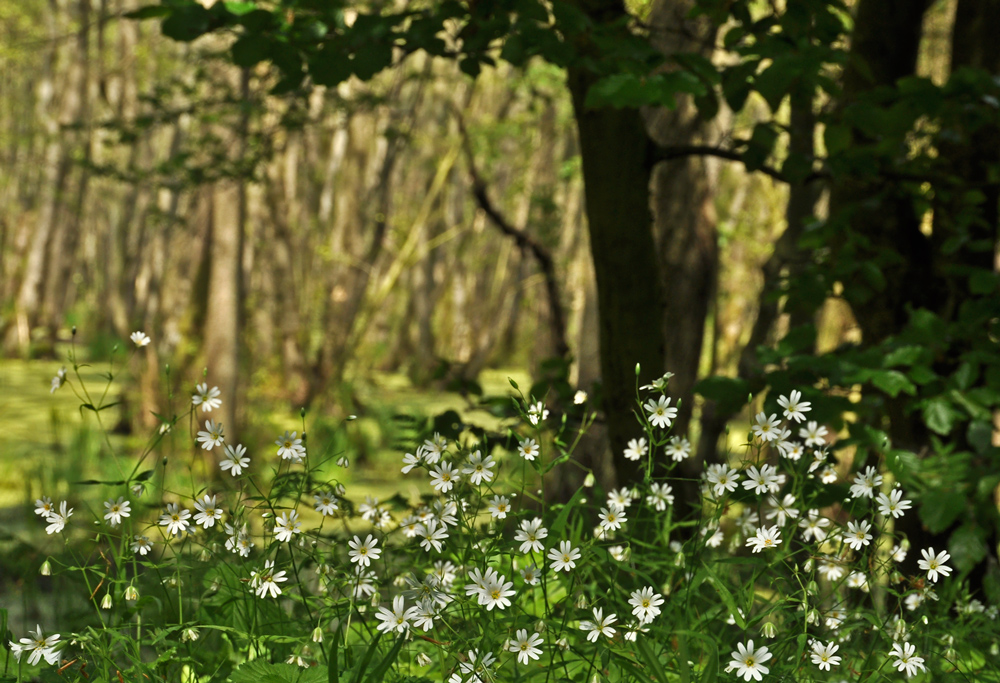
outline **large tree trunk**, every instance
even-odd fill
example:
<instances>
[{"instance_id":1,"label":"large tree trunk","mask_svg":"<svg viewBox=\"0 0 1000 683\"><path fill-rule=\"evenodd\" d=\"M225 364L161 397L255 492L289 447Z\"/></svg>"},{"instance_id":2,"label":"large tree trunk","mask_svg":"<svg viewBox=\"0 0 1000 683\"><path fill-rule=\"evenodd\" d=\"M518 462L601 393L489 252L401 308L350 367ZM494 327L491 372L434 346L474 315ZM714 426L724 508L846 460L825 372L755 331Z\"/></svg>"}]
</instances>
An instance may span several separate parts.
<instances>
[{"instance_id":1,"label":"large tree trunk","mask_svg":"<svg viewBox=\"0 0 1000 683\"><path fill-rule=\"evenodd\" d=\"M595 75L578 67L569 69L568 78L578 130L585 190L585 202L598 297L603 408L618 481L635 482L639 476L639 465L622 457L629 439L641 436L641 429L634 416L636 387L660 376L664 372L663 311L660 276L653 237L649 194L651 169L649 140L641 114L637 109L587 108L584 103L589 88L595 81ZM592 10L597 17L618 7L614 2ZM637 379L635 370L637 363L642 368ZM601 482L606 487L617 483Z\"/></svg>"}]
</instances>

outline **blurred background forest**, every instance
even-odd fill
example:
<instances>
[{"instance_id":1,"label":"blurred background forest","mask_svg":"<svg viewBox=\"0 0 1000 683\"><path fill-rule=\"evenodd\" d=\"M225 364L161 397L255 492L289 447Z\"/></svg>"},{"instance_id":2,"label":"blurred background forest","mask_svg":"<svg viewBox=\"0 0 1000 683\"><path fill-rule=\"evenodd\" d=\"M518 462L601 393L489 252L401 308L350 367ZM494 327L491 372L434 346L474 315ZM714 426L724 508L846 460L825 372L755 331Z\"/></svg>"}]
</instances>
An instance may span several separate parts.
<instances>
[{"instance_id":1,"label":"blurred background forest","mask_svg":"<svg viewBox=\"0 0 1000 683\"><path fill-rule=\"evenodd\" d=\"M884 2L630 2L608 20L608 2L579 3L591 23L628 29L708 85L648 94L649 78L614 81L613 67L586 66L608 81L581 75L580 58L529 44L527 25L513 24L512 39L460 31L466 47L434 57L413 27L377 19L409 11L405 5L337 9L352 61L343 73L322 72L287 27L319 10L311 3L228 3L215 15L190 2L168 2L134 20L137 0L0 0L0 326L5 420L26 433L17 448L48 448L49 410L34 424L14 405L28 393L45 394L76 327L79 354L100 360L137 329L152 336L114 419L120 432L152 430L165 408L165 386L185 397L202 378L224 390L223 424L238 425L265 445L296 420L300 406L326 418L438 408L436 392L506 394L506 376L542 380L552 406L569 405L576 388L590 392L591 407L633 422L634 364L643 360L643 382L672 370L671 396L684 399L676 433L690 436L701 461L713 461L731 420L746 424L746 393L770 387L811 388L836 399L819 417L840 428L863 397L882 412L850 433L859 447L914 456L909 474L929 476L916 462L944 449L931 439L956 434L970 464L952 477L973 488L994 457L995 358L966 340L995 344L996 186L995 119L949 139L950 102L987 104L1000 61L990 43L998 4L990 1ZM582 456L613 483L628 428L601 419ZM646 225L616 201L597 206L600 172L630 182L651 213L650 241L632 240ZM944 533L962 521L967 490L942 480L951 493L943 519L910 533ZM626 113L660 155L628 162ZM986 558L996 514L987 509L973 531L976 562ZM967 289L989 301L988 324L959 318ZM941 242L954 230L982 238L983 221L968 219L970 203L986 212L986 241ZM602 125L622 157L588 154ZM580 98L596 81L597 104L613 114L591 119ZM966 333L947 332L910 317L918 308ZM961 65L984 70L989 78L952 80ZM472 26L482 18L474 2L469 15L442 19ZM391 40L388 63L363 51ZM629 164L648 169L648 191L630 175ZM943 181L932 164L961 157ZM655 262L653 271L630 259L632 249ZM632 299L599 298L620 284ZM995 494L988 486L976 494L979 508ZM621 257L603 276L601 255ZM943 267L928 253L959 255ZM846 238L838 215L863 237ZM868 97L863 116L846 105ZM289 79L297 64L313 80ZM931 340L958 340L938 353ZM921 300L920 271L931 285ZM651 340L641 349L622 337ZM453 396L444 407L469 405Z\"/></svg>"}]
</instances>

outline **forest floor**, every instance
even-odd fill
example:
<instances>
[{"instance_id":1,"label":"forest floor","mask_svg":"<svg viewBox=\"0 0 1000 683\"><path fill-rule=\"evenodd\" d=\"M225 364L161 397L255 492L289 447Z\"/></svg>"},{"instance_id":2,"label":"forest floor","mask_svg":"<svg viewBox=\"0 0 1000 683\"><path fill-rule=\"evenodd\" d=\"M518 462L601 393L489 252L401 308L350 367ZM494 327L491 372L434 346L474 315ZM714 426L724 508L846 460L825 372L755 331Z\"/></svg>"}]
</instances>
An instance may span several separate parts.
<instances>
[{"instance_id":1,"label":"forest floor","mask_svg":"<svg viewBox=\"0 0 1000 683\"><path fill-rule=\"evenodd\" d=\"M0 361L0 424L6 445L0 450L0 516L10 523L12 509L32 505L36 498L46 495L56 500L68 495L72 481L121 478L111 461L110 451L122 454L141 452L149 435L122 435L113 432L121 416L117 406L101 413L104 428L99 424L93 412L80 409L81 401L67 385L50 393L51 381L64 363L48 360L6 360ZM346 442L337 445L352 458L352 466L336 475L348 488L351 499L372 495L385 499L397 492L413 495L419 492L416 483L402 478L399 471L398 430L391 416L403 414L421 419L450 410L458 411L465 421L495 430L498 420L482 410L470 410L470 403L461 395L440 390L414 387L404 375L378 374L369 382L357 385L356 392L367 408L344 429L351 430ZM274 432L274 437L258 436L259 446L247 449L252 459L255 451L271 454L273 441L286 429L301 431L301 419L284 405L263 405L261 400L252 401L253 421L261 434ZM527 372L513 368L486 370L479 379L486 396L501 396L511 394L510 377L523 387L531 384ZM107 391L106 368L95 365L79 371L85 387L95 402L104 393L106 403L117 401L122 387L113 383ZM359 462L353 458L360 449L365 455ZM24 519L23 513L12 517Z\"/></svg>"}]
</instances>

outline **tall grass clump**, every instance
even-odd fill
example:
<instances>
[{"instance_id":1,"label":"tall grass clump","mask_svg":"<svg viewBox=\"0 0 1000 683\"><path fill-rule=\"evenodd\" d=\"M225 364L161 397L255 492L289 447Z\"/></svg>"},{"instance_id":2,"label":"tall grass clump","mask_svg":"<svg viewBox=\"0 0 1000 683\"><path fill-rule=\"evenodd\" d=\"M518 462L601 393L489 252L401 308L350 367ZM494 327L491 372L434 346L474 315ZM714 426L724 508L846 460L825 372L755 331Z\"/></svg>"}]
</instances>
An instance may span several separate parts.
<instances>
[{"instance_id":1,"label":"tall grass clump","mask_svg":"<svg viewBox=\"0 0 1000 683\"><path fill-rule=\"evenodd\" d=\"M122 479L91 483L111 491L98 509L86 508L82 498L36 500L38 527L62 543L39 570L51 576L67 609L52 621L7 636L3 680L304 682L444 681L448 683L674 681L999 681L997 607L970 595L944 548L912 547L894 532L894 521L914 511L906 493L876 465L845 474L834 435L809 417L811 407L798 390L768 401L778 407L755 415L743 450L703 469L696 517L675 515L676 470L692 453L686 437L670 433L676 414L667 376L638 390L635 411L645 435L630 442L624 456L642 463L643 478L606 492L588 482L566 503L552 504L539 494L542 476L568 460L579 432L536 397L515 396L519 417L511 421L508 441L477 438L469 430L450 440L436 433L401 458L401 475L422 481L426 495L384 503L318 473L348 466L349 453L330 453L305 439L305 421L289 427L268 450L251 452L231 440L212 414L227 398L207 384L195 385L186 411L168 417L139 456L116 455ZM172 488L156 445L167 432L186 435L193 453L212 452L220 470L202 486ZM907 553L919 553L920 575L903 575L897 567ZM71 371L54 379L54 387L75 384ZM149 337L133 336L137 354Z\"/></svg>"}]
</instances>

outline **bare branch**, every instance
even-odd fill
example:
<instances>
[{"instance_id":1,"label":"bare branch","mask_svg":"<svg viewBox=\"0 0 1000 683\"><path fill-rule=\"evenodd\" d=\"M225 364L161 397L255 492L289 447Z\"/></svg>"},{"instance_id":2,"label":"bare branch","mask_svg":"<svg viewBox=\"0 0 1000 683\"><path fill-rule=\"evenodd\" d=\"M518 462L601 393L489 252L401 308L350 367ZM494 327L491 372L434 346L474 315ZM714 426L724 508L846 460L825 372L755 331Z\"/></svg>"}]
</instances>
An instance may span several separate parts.
<instances>
[{"instance_id":1,"label":"bare branch","mask_svg":"<svg viewBox=\"0 0 1000 683\"><path fill-rule=\"evenodd\" d=\"M556 279L554 262L549 250L524 230L513 226L491 201L484 181L477 170L469 136L461 112L453 105L453 112L457 121L473 187L473 194L478 204L493 224L503 233L514 240L520 250L530 252L537 262L543 274L549 306L551 331L557 355L565 359L569 356L570 350L566 340L565 315L562 307L558 283Z\"/></svg>"}]
</instances>

